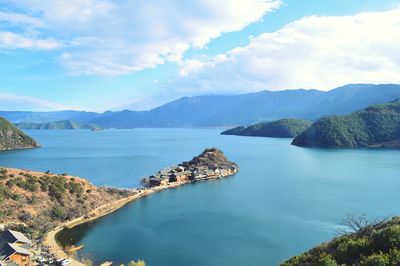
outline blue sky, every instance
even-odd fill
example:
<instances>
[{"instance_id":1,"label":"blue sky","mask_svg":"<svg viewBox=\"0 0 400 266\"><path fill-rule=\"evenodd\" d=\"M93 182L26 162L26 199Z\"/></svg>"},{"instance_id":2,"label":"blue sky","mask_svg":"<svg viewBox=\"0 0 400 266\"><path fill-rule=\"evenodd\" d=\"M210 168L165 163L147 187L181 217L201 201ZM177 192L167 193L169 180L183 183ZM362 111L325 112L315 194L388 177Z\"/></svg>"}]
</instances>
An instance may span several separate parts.
<instances>
[{"instance_id":1,"label":"blue sky","mask_svg":"<svg viewBox=\"0 0 400 266\"><path fill-rule=\"evenodd\" d=\"M2 110L50 110L73 109L100 111L126 109L148 109L179 97L207 94L237 94L269 89L273 90L307 88L326 90L348 83L399 83L400 59L400 1L388 0L256 0L186 1L70 0L47 1L41 0L28 0L24 1L0 0L0 69L1 73L0 102Z\"/></svg>"}]
</instances>

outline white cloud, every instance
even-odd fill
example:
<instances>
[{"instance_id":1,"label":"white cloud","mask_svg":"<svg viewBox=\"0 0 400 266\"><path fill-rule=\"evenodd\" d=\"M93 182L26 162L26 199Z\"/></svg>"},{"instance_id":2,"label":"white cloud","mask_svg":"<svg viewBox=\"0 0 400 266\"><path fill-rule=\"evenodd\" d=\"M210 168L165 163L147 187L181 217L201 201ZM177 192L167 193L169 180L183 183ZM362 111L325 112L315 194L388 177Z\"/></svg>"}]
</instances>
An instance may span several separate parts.
<instances>
[{"instance_id":1,"label":"white cloud","mask_svg":"<svg viewBox=\"0 0 400 266\"><path fill-rule=\"evenodd\" d=\"M135 1L127 0L61 0L55 1L27 0L23 1L11 0L15 7L27 14L32 14L45 25L45 31L61 39L63 43L69 43L70 47L64 49L64 55L57 58L75 73L81 73L111 75L123 74L157 66L166 62L177 62L181 60L185 52L192 47L197 48L204 47L210 40L219 36L224 33L241 30L247 25L260 19L267 13L279 7L281 0L197 0L189 1L173 0L169 1L161 0L139 0Z\"/></svg>"},{"instance_id":2,"label":"white cloud","mask_svg":"<svg viewBox=\"0 0 400 266\"><path fill-rule=\"evenodd\" d=\"M0 11L0 22L3 22L13 24L28 25L36 27L42 27L44 26L42 22L38 19L30 16L18 13L12 12L4 12Z\"/></svg>"},{"instance_id":3,"label":"white cloud","mask_svg":"<svg viewBox=\"0 0 400 266\"><path fill-rule=\"evenodd\" d=\"M69 106L64 105L54 102L39 98L28 96L20 95L12 93L0 93L0 105L2 111L8 111L8 110L12 111L16 110L27 111L47 111L68 110L77 110L80 108Z\"/></svg>"},{"instance_id":4,"label":"white cloud","mask_svg":"<svg viewBox=\"0 0 400 266\"><path fill-rule=\"evenodd\" d=\"M213 59L195 61L191 60L181 63L181 76L168 85L175 90L187 93L224 92L245 92L266 89L314 88L321 89L328 89L349 83L400 83L400 8L384 12L364 13L353 16L307 17L292 23L275 32L262 34L252 39L247 46L234 49L225 54Z\"/></svg>"},{"instance_id":5,"label":"white cloud","mask_svg":"<svg viewBox=\"0 0 400 266\"><path fill-rule=\"evenodd\" d=\"M48 50L53 49L59 47L60 44L56 41L52 39L38 39L26 37L22 35L13 33L11 32L4 31L0 31L0 48L16 49L17 48L31 49Z\"/></svg>"}]
</instances>

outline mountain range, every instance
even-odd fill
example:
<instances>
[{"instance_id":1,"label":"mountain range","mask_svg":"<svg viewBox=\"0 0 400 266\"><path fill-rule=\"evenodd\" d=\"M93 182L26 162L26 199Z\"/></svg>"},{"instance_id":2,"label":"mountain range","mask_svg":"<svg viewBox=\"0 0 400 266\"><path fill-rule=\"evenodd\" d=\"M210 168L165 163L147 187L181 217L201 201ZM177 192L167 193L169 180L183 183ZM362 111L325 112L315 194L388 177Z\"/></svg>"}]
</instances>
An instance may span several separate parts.
<instances>
[{"instance_id":1,"label":"mountain range","mask_svg":"<svg viewBox=\"0 0 400 266\"><path fill-rule=\"evenodd\" d=\"M362 109L370 105L390 102L400 97L400 85L392 84L383 84L379 85L369 84L351 84L328 91L310 90L299 89L295 90L273 91L263 91L255 93L236 95L204 96L184 97L148 111L133 111L129 110L117 111L109 111L102 113L75 111L66 111L48 112L0 111L0 115L15 123L24 122L45 123L63 120L71 120L92 123L105 128L165 127L213 127L243 125L276 120L289 117L313 120L329 115L342 115Z\"/></svg>"}]
</instances>

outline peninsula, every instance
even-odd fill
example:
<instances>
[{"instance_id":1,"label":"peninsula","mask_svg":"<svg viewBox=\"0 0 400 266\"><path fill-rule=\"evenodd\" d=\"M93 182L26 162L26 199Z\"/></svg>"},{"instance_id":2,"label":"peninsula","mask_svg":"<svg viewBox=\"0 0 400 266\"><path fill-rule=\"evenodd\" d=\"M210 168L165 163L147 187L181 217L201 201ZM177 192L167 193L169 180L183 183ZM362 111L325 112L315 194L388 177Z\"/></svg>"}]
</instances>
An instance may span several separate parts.
<instances>
[{"instance_id":1,"label":"peninsula","mask_svg":"<svg viewBox=\"0 0 400 266\"><path fill-rule=\"evenodd\" d=\"M221 134L224 135L253 136L265 137L280 138L292 138L296 137L309 127L312 123L308 120L288 118L271 122L267 122L251 125L246 127L242 126L236 127L222 132Z\"/></svg>"},{"instance_id":2,"label":"peninsula","mask_svg":"<svg viewBox=\"0 0 400 266\"><path fill-rule=\"evenodd\" d=\"M340 116L334 116L322 118L317 121L310 127L293 140L292 144L297 146L308 147L330 147L353 148L363 147L374 148L380 147L391 148L400 148L400 102L398 100L386 104L374 105L360 111L348 115Z\"/></svg>"},{"instance_id":3,"label":"peninsula","mask_svg":"<svg viewBox=\"0 0 400 266\"><path fill-rule=\"evenodd\" d=\"M35 140L27 135L7 120L0 117L0 151L5 150L24 149L35 148L40 146Z\"/></svg>"},{"instance_id":4,"label":"peninsula","mask_svg":"<svg viewBox=\"0 0 400 266\"><path fill-rule=\"evenodd\" d=\"M7 168L0 168L0 223L3 229L11 229L21 231L35 240L39 240L45 246L50 248L48 256L53 258L60 257L68 257L67 252L56 242L57 234L65 228L72 228L80 224L97 219L122 207L127 203L161 190L178 187L188 183L221 178L235 174L239 169L238 165L228 160L220 149L210 148L204 150L200 155L187 162L160 170L158 173L142 180L144 187L135 189L121 189L97 187L91 184L87 180L65 174L55 174ZM82 265L78 261L71 259L75 265Z\"/></svg>"}]
</instances>

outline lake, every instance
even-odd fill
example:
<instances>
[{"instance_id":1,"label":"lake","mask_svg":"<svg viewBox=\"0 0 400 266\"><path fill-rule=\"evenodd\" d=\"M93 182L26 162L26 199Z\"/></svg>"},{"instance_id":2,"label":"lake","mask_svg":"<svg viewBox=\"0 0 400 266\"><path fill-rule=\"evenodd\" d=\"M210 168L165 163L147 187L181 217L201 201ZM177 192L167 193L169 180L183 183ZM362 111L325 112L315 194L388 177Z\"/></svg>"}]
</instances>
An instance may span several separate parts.
<instances>
[{"instance_id":1,"label":"lake","mask_svg":"<svg viewBox=\"0 0 400 266\"><path fill-rule=\"evenodd\" d=\"M96 263L108 260L118 263L126 263L131 260L144 259L147 266L160 265L166 266L193 265L276 265L288 258L334 237L337 230L342 228L341 221L348 215L358 215L365 214L372 218L400 214L400 174L400 150L376 150L310 149L290 146L291 139L280 139L228 136L219 135L220 129L134 129L130 130L109 130L94 132L81 130L37 131L27 131L44 146L40 149L0 152L0 165L4 166L71 174L87 178L94 184L99 185L130 188L138 186L140 178L151 174L164 167L188 160L208 147L217 147L223 150L228 158L238 163L241 171L234 176L225 179L192 184L173 190L164 191L139 200L97 221L79 226L62 234L60 239L67 244L84 244L84 249L77 255L92 259Z\"/></svg>"}]
</instances>

